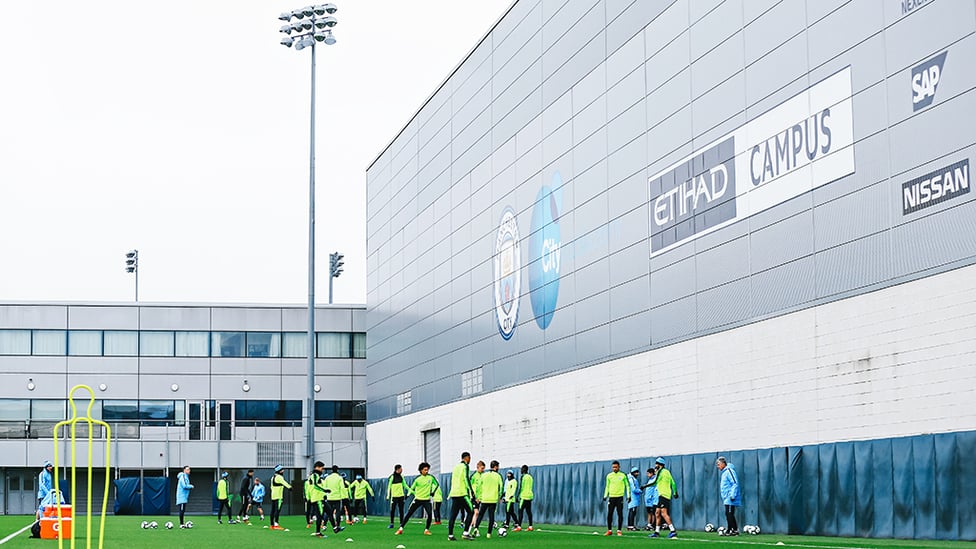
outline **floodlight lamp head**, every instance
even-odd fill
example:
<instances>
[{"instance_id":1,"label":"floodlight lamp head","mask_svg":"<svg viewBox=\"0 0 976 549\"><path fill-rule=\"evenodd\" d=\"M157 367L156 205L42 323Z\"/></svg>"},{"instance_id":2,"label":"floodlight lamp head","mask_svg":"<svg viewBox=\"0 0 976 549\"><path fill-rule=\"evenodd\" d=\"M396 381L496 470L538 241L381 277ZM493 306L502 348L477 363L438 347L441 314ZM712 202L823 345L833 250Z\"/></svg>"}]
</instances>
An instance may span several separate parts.
<instances>
[{"instance_id":1,"label":"floodlight lamp head","mask_svg":"<svg viewBox=\"0 0 976 549\"><path fill-rule=\"evenodd\" d=\"M311 30L313 26L313 22L310 20L305 20L301 21L300 26L305 30Z\"/></svg>"},{"instance_id":2,"label":"floodlight lamp head","mask_svg":"<svg viewBox=\"0 0 976 549\"><path fill-rule=\"evenodd\" d=\"M326 27L330 28L334 27L337 23L337 19L332 16L327 16L316 20L316 26L320 26L320 28Z\"/></svg>"},{"instance_id":3,"label":"floodlight lamp head","mask_svg":"<svg viewBox=\"0 0 976 549\"><path fill-rule=\"evenodd\" d=\"M290 37L285 37L279 42L283 45L287 47L291 47L294 43L294 39Z\"/></svg>"},{"instance_id":4,"label":"floodlight lamp head","mask_svg":"<svg viewBox=\"0 0 976 549\"><path fill-rule=\"evenodd\" d=\"M278 17L279 20L287 22L290 21L291 16L292 16L291 12L282 12Z\"/></svg>"},{"instance_id":5,"label":"floodlight lamp head","mask_svg":"<svg viewBox=\"0 0 976 549\"><path fill-rule=\"evenodd\" d=\"M280 27L279 32L287 34L290 34L293 30L291 25L287 25L287 24Z\"/></svg>"},{"instance_id":6,"label":"floodlight lamp head","mask_svg":"<svg viewBox=\"0 0 976 549\"><path fill-rule=\"evenodd\" d=\"M302 10L293 10L291 13L292 17L293 17L300 20L300 19L304 18L304 14Z\"/></svg>"},{"instance_id":7,"label":"floodlight lamp head","mask_svg":"<svg viewBox=\"0 0 976 549\"><path fill-rule=\"evenodd\" d=\"M291 27L294 32L300 32L303 30L301 22L295 22L291 24Z\"/></svg>"},{"instance_id":8,"label":"floodlight lamp head","mask_svg":"<svg viewBox=\"0 0 976 549\"><path fill-rule=\"evenodd\" d=\"M307 6L303 8L302 7L301 13L306 17L312 17L314 14L314 10L312 6Z\"/></svg>"},{"instance_id":9,"label":"floodlight lamp head","mask_svg":"<svg viewBox=\"0 0 976 549\"><path fill-rule=\"evenodd\" d=\"M298 51L304 49L305 45L305 41L302 39L294 43L294 49Z\"/></svg>"},{"instance_id":10,"label":"floodlight lamp head","mask_svg":"<svg viewBox=\"0 0 976 549\"><path fill-rule=\"evenodd\" d=\"M325 35L324 43L328 45L333 45L336 43L336 39L331 31L327 31L326 30Z\"/></svg>"},{"instance_id":11,"label":"floodlight lamp head","mask_svg":"<svg viewBox=\"0 0 976 549\"><path fill-rule=\"evenodd\" d=\"M323 9L325 13L331 15L337 12L337 8L335 4L331 3L327 3L320 6L319 7Z\"/></svg>"}]
</instances>

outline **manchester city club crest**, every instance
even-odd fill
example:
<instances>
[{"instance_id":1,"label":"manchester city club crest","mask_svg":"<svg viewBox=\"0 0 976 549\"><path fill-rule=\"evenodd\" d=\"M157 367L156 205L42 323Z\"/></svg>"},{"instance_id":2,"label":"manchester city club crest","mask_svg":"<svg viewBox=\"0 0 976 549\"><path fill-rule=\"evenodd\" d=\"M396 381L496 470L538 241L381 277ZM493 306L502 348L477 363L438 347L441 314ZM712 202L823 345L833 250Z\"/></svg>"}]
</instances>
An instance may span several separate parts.
<instances>
[{"instance_id":1,"label":"manchester city club crest","mask_svg":"<svg viewBox=\"0 0 976 549\"><path fill-rule=\"evenodd\" d=\"M506 207L502 215L496 237L494 261L494 289L495 311L500 335L506 340L510 339L514 333L518 320L520 289L520 256L519 233L515 213L510 207Z\"/></svg>"}]
</instances>

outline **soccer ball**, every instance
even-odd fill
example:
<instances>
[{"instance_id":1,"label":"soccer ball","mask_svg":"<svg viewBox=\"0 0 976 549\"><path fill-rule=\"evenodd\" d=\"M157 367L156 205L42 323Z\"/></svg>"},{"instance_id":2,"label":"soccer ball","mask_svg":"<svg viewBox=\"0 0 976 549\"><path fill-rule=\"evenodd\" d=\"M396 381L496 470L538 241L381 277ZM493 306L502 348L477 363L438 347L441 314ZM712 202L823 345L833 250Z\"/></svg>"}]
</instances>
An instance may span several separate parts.
<instances>
[{"instance_id":1,"label":"soccer ball","mask_svg":"<svg viewBox=\"0 0 976 549\"><path fill-rule=\"evenodd\" d=\"M724 535L724 534L726 531L726 527L722 526L719 526L716 531L720 535Z\"/></svg>"},{"instance_id":2,"label":"soccer ball","mask_svg":"<svg viewBox=\"0 0 976 549\"><path fill-rule=\"evenodd\" d=\"M754 535L756 535L760 534L760 528L758 525L754 525L751 533Z\"/></svg>"},{"instance_id":3,"label":"soccer ball","mask_svg":"<svg viewBox=\"0 0 976 549\"><path fill-rule=\"evenodd\" d=\"M158 528L158 523L155 521L153 521L149 523L149 528L154 529Z\"/></svg>"},{"instance_id":4,"label":"soccer ball","mask_svg":"<svg viewBox=\"0 0 976 549\"><path fill-rule=\"evenodd\" d=\"M743 526L742 531L747 534L752 534L754 526L750 525L747 524Z\"/></svg>"},{"instance_id":5,"label":"soccer ball","mask_svg":"<svg viewBox=\"0 0 976 549\"><path fill-rule=\"evenodd\" d=\"M359 523L360 521L359 517L354 517L353 519L353 523Z\"/></svg>"},{"instance_id":6,"label":"soccer ball","mask_svg":"<svg viewBox=\"0 0 976 549\"><path fill-rule=\"evenodd\" d=\"M714 524L710 523L707 523L704 528L705 533L706 532L712 532L716 529L715 528Z\"/></svg>"},{"instance_id":7,"label":"soccer ball","mask_svg":"<svg viewBox=\"0 0 976 549\"><path fill-rule=\"evenodd\" d=\"M188 528L193 528L194 526L193 522L192 521L188 521L185 523L185 527Z\"/></svg>"},{"instance_id":8,"label":"soccer ball","mask_svg":"<svg viewBox=\"0 0 976 549\"><path fill-rule=\"evenodd\" d=\"M142 521L140 527L143 529L148 529L149 527L149 522L146 521Z\"/></svg>"},{"instance_id":9,"label":"soccer ball","mask_svg":"<svg viewBox=\"0 0 976 549\"><path fill-rule=\"evenodd\" d=\"M171 522L166 522L165 525L164 525L166 529L172 529L174 528L174 524Z\"/></svg>"},{"instance_id":10,"label":"soccer ball","mask_svg":"<svg viewBox=\"0 0 976 549\"><path fill-rule=\"evenodd\" d=\"M507 528L502 527L498 529L498 536L501 537L506 537L508 532Z\"/></svg>"}]
</instances>

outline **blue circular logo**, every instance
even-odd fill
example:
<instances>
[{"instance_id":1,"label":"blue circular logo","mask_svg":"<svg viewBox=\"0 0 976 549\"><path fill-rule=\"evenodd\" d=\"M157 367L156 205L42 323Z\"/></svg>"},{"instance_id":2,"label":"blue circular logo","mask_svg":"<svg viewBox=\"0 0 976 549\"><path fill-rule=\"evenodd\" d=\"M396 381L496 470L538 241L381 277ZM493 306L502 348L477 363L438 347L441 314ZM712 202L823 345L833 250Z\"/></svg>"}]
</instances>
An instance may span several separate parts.
<instances>
[{"instance_id":1,"label":"blue circular logo","mask_svg":"<svg viewBox=\"0 0 976 549\"><path fill-rule=\"evenodd\" d=\"M557 171L553 176L552 187L543 186L538 193L533 211L531 226L531 235L529 239L529 277L530 299L536 322L543 331L550 325L557 305L561 259L561 241L559 220L563 180Z\"/></svg>"},{"instance_id":2,"label":"blue circular logo","mask_svg":"<svg viewBox=\"0 0 976 549\"><path fill-rule=\"evenodd\" d=\"M506 340L510 339L514 333L517 326L521 288L520 276L521 260L519 234L515 211L510 207L506 207L502 215L496 235L493 264L494 269L494 301L496 318L500 335Z\"/></svg>"}]
</instances>

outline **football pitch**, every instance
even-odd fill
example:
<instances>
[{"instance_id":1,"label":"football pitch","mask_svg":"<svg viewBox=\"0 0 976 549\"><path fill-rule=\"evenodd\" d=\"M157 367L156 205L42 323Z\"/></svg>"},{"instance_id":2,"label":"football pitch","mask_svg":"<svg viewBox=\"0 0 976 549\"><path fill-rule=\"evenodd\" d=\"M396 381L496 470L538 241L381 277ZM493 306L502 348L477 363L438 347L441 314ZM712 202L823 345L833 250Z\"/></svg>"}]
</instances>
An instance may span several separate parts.
<instances>
[{"instance_id":1,"label":"football pitch","mask_svg":"<svg viewBox=\"0 0 976 549\"><path fill-rule=\"evenodd\" d=\"M109 516L106 523L104 548L161 548L225 549L229 547L302 547L317 544L343 545L363 549L394 549L401 545L406 549L475 545L497 545L514 548L552 548L567 549L588 547L647 547L675 545L686 548L714 548L724 546L746 549L753 547L787 547L817 549L890 548L924 548L953 549L972 548L974 543L789 536L773 534L727 538L699 531L680 531L677 539L649 539L646 532L625 532L623 536L604 537L602 528L571 526L553 526L541 525L533 532L513 532L504 538L493 535L491 539L485 538L487 528L482 524L480 537L473 541L448 542L446 523L432 526L432 536L423 536L423 523L412 519L402 536L395 536L393 530L387 528L388 521L382 517L372 518L365 524L346 525L346 530L334 535L327 527L328 538L312 538L301 516L282 517L282 525L290 531L273 531L266 528L268 521L253 520L251 525L217 525L215 517L203 516L187 517L195 523L191 530L165 529L163 525L168 521L176 521L174 516L153 517ZM29 529L7 539L11 535L30 524L31 516L0 516L0 539L1 549L57 547L57 541L31 539ZM83 518L76 532L76 547L85 547ZM159 524L158 529L141 529L141 522L156 520ZM93 527L97 534L97 520L93 520Z\"/></svg>"}]
</instances>

